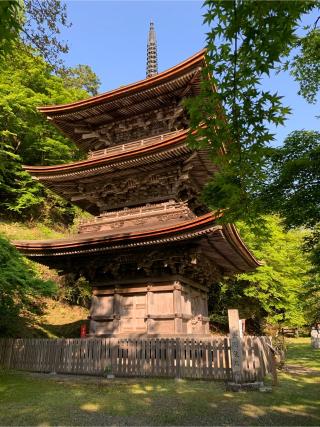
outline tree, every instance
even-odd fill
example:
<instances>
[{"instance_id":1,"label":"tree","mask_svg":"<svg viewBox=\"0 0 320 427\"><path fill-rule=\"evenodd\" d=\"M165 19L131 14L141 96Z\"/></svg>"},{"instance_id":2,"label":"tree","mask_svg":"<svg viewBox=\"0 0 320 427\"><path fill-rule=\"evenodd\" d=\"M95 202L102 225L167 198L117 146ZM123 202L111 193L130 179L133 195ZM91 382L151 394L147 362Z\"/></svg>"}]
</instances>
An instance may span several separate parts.
<instances>
[{"instance_id":1,"label":"tree","mask_svg":"<svg viewBox=\"0 0 320 427\"><path fill-rule=\"evenodd\" d=\"M37 302L38 298L42 296L52 296L56 290L55 285L50 281L45 281L37 278L36 274L32 267L6 239L0 236L0 336L12 335L18 333L19 316L24 312L24 316L34 314L39 306Z\"/></svg>"},{"instance_id":2,"label":"tree","mask_svg":"<svg viewBox=\"0 0 320 427\"><path fill-rule=\"evenodd\" d=\"M71 88L81 89L87 92L92 95L97 95L99 87L101 83L97 75L92 71L91 67L87 65L80 64L75 67L66 68L59 71L58 74L64 81L65 86Z\"/></svg>"},{"instance_id":3,"label":"tree","mask_svg":"<svg viewBox=\"0 0 320 427\"><path fill-rule=\"evenodd\" d=\"M268 125L282 125L290 109L282 105L280 96L264 89L261 83L262 78L281 65L298 41L297 31L301 17L317 6L317 1L285 1L277 2L236 0L232 1L219 1L207 0L204 4L207 8L203 21L211 26L207 36L207 62L200 97L186 103L190 113L192 129L197 129L197 135L190 138L190 144L195 147L209 147L213 162L218 165L218 171L204 192L204 199L212 209L224 210L223 221L230 222L241 219L253 222L264 212L264 205L259 197L267 179L267 165L270 143L273 139Z\"/></svg>"},{"instance_id":4,"label":"tree","mask_svg":"<svg viewBox=\"0 0 320 427\"><path fill-rule=\"evenodd\" d=\"M19 33L22 28L23 20L23 5L22 1L18 1L2 0L0 3L0 59L11 49L14 42L18 39Z\"/></svg>"},{"instance_id":5,"label":"tree","mask_svg":"<svg viewBox=\"0 0 320 427\"><path fill-rule=\"evenodd\" d=\"M283 146L274 149L270 161L270 179L266 186L264 197L266 209L278 212L284 219L285 223L288 228L305 226L310 229L314 229L320 221L320 132L303 130L291 132L285 140Z\"/></svg>"},{"instance_id":6,"label":"tree","mask_svg":"<svg viewBox=\"0 0 320 427\"><path fill-rule=\"evenodd\" d=\"M315 103L317 94L320 89L320 29L315 27L310 30L306 36L299 39L297 44L300 48L299 54L295 55L290 65L291 73L300 86L299 94L303 96L309 103ZM316 21L315 26L319 23L320 16Z\"/></svg>"},{"instance_id":7,"label":"tree","mask_svg":"<svg viewBox=\"0 0 320 427\"><path fill-rule=\"evenodd\" d=\"M67 53L69 49L67 44L59 40L59 35L61 31L61 27L68 27L72 24L68 23L66 8L66 4L60 0L24 0L24 5L25 19L21 34L21 38L24 44L36 51L56 70L60 69L63 65L63 61L61 58L61 54Z\"/></svg>"},{"instance_id":8,"label":"tree","mask_svg":"<svg viewBox=\"0 0 320 427\"><path fill-rule=\"evenodd\" d=\"M311 272L311 260L302 250L303 240L307 232L299 230L286 231L279 217L275 216L268 216L264 218L265 224L264 233L254 231L244 222L238 224L240 232L246 243L263 265L253 272L239 275L223 281L217 286L213 286L210 304L212 312L211 319L221 324L227 323L227 309L233 306L239 307L241 315L249 320L257 333L265 322L276 325L283 324L291 326L301 326L308 322L306 315L306 308L303 303L303 296L308 288L308 283L316 278Z\"/></svg>"},{"instance_id":9,"label":"tree","mask_svg":"<svg viewBox=\"0 0 320 427\"><path fill-rule=\"evenodd\" d=\"M18 45L0 64L0 188L1 200L0 213L12 211L31 215L40 214L44 203L51 199L57 202L58 198L52 195L39 184L33 181L29 175L21 169L21 163L26 164L47 165L73 161L80 158L81 154L75 145L64 137L35 110L40 105L67 103L84 98L89 95L83 90L69 87L65 87L63 79L51 74L51 67L42 58L33 55L32 50L19 49ZM59 201L60 206L66 205L66 202Z\"/></svg>"}]
</instances>

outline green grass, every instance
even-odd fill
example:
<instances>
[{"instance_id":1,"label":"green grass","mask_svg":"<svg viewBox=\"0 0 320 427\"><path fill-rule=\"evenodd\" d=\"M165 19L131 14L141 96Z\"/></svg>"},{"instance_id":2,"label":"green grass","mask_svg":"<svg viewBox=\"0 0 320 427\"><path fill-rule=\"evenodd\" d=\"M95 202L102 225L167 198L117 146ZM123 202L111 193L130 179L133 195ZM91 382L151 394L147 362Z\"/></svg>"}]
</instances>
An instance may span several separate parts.
<instances>
[{"instance_id":1,"label":"green grass","mask_svg":"<svg viewBox=\"0 0 320 427\"><path fill-rule=\"evenodd\" d=\"M310 351L310 338L297 338L288 340L289 344L288 353L288 359L287 364L301 365L305 368L311 368L309 369L320 371L320 350L316 351Z\"/></svg>"},{"instance_id":2,"label":"green grass","mask_svg":"<svg viewBox=\"0 0 320 427\"><path fill-rule=\"evenodd\" d=\"M66 237L66 233L61 231L62 232L56 231L41 223L23 223L6 221L0 220L0 233L7 237L10 240L32 240L51 239L62 238Z\"/></svg>"},{"instance_id":3,"label":"green grass","mask_svg":"<svg viewBox=\"0 0 320 427\"><path fill-rule=\"evenodd\" d=\"M279 375L280 385L274 388L273 393L249 392L234 393L226 392L224 384L220 382L192 381L177 381L169 379L120 379L110 380L92 377L55 376L16 372L0 372L0 425L39 425L43 426L56 425L226 425L230 426L239 425L247 426L251 425L284 426L320 425L320 376L310 370L319 367L320 351L311 350L309 338L290 341L288 363L291 367L304 365L307 370L302 374L283 373Z\"/></svg>"}]
</instances>

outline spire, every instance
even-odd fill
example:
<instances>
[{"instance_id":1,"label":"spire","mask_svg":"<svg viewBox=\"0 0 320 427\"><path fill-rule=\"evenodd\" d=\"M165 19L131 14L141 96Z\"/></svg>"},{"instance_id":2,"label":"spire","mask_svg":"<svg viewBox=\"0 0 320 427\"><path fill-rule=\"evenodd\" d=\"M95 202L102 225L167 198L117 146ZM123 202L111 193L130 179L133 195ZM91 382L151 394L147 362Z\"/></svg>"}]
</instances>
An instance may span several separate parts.
<instances>
[{"instance_id":1,"label":"spire","mask_svg":"<svg viewBox=\"0 0 320 427\"><path fill-rule=\"evenodd\" d=\"M146 78L151 77L157 74L158 74L157 52L157 48L156 35L153 21L150 22L150 27L149 31L147 49L147 57Z\"/></svg>"}]
</instances>

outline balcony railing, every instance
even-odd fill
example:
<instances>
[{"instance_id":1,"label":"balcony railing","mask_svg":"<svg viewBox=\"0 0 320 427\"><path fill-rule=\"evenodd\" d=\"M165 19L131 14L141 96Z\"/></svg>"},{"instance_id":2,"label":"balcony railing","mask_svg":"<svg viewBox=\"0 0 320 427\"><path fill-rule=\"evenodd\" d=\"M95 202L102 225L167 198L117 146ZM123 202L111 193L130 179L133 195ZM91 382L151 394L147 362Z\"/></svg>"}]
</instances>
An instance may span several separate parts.
<instances>
[{"instance_id":1,"label":"balcony railing","mask_svg":"<svg viewBox=\"0 0 320 427\"><path fill-rule=\"evenodd\" d=\"M181 130L175 131L147 138L138 140L124 144L118 145L111 147L99 150L93 151L89 151L88 155L88 159L94 159L99 157L112 155L118 153L132 150L137 149L141 147L149 146L155 143L155 142L159 142L164 140L181 132Z\"/></svg>"}]
</instances>

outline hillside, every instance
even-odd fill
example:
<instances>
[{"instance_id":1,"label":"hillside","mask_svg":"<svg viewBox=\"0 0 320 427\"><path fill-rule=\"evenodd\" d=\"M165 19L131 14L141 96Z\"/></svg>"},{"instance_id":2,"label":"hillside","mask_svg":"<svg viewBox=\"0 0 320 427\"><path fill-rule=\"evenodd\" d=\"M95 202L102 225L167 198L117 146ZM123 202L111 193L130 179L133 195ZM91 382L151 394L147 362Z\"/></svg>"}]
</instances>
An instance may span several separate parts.
<instances>
[{"instance_id":1,"label":"hillside","mask_svg":"<svg viewBox=\"0 0 320 427\"><path fill-rule=\"evenodd\" d=\"M67 301L72 293L66 286L63 280L54 269L52 270L45 266L25 259L27 265L36 272L36 276L45 281L50 280L56 284L56 291L52 298L44 297L34 298L34 303L35 309L33 313L27 310L22 310L19 317L15 321L16 326L14 335L20 337L45 337L49 338L66 337L79 337L81 324L87 321L89 310L83 306L68 303ZM71 235L75 233L76 228L72 226L69 230L61 226L54 229L42 223L31 222L23 223L6 221L2 220L0 223L0 236L4 236L9 240L37 240L55 238L63 238Z\"/></svg>"},{"instance_id":2,"label":"hillside","mask_svg":"<svg viewBox=\"0 0 320 427\"><path fill-rule=\"evenodd\" d=\"M43 313L35 316L33 319L25 323L23 328L21 331L21 337L61 338L76 338L80 337L80 328L83 323L88 323L87 318L89 310L83 307L68 304L49 298L45 298L41 300L43 309Z\"/></svg>"}]
</instances>

